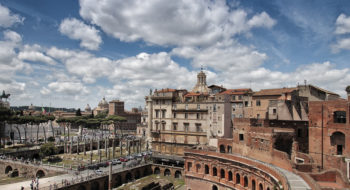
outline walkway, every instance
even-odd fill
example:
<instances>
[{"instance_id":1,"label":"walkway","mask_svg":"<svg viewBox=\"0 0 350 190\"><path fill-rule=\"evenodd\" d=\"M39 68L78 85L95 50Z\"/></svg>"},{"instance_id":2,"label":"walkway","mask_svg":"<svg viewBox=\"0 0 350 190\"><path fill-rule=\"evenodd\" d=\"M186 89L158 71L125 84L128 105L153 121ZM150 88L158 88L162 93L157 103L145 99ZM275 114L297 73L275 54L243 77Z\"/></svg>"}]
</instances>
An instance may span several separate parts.
<instances>
[{"instance_id":1,"label":"walkway","mask_svg":"<svg viewBox=\"0 0 350 190\"><path fill-rule=\"evenodd\" d=\"M250 160L257 162L258 162L271 168L272 168L280 173L284 176L285 176L287 180L291 190L311 190L310 186L299 176L294 173L281 168L271 164L263 162L262 161L240 155L241 154L231 153L234 154L236 156Z\"/></svg>"}]
</instances>

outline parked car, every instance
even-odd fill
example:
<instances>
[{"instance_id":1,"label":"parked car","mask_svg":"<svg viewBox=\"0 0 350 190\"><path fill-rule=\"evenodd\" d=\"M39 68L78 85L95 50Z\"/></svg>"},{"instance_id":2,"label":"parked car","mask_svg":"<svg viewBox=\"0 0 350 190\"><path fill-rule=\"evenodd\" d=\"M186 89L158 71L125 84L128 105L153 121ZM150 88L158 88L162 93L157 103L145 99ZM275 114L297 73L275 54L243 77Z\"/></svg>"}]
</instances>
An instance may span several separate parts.
<instances>
[{"instance_id":1,"label":"parked car","mask_svg":"<svg viewBox=\"0 0 350 190\"><path fill-rule=\"evenodd\" d=\"M134 157L130 155L126 157L128 160L133 160L134 158Z\"/></svg>"},{"instance_id":2,"label":"parked car","mask_svg":"<svg viewBox=\"0 0 350 190\"><path fill-rule=\"evenodd\" d=\"M115 160L112 160L112 164L114 165L119 164L121 164L121 161L117 159L113 159Z\"/></svg>"},{"instance_id":3,"label":"parked car","mask_svg":"<svg viewBox=\"0 0 350 190\"><path fill-rule=\"evenodd\" d=\"M95 173L100 175L104 173L102 171L98 169L99 170L95 170Z\"/></svg>"},{"instance_id":4,"label":"parked car","mask_svg":"<svg viewBox=\"0 0 350 190\"><path fill-rule=\"evenodd\" d=\"M122 157L118 159L122 162L127 162L129 160L126 158Z\"/></svg>"}]
</instances>

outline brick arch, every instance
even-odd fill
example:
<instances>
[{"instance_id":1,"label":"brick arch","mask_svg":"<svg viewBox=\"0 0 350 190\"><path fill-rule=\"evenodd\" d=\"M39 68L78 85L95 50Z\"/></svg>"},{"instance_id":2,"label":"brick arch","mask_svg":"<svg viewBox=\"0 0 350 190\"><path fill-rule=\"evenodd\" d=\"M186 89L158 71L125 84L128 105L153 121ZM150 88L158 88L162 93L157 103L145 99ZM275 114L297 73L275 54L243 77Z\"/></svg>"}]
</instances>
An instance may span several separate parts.
<instances>
[{"instance_id":1,"label":"brick arch","mask_svg":"<svg viewBox=\"0 0 350 190\"><path fill-rule=\"evenodd\" d=\"M91 185L91 189L95 190L99 190L100 188L99 182L97 181L93 181Z\"/></svg>"},{"instance_id":2,"label":"brick arch","mask_svg":"<svg viewBox=\"0 0 350 190\"><path fill-rule=\"evenodd\" d=\"M114 181L113 185L114 183L113 188L115 188L123 184L122 177L121 175L116 175L113 181Z\"/></svg>"},{"instance_id":3,"label":"brick arch","mask_svg":"<svg viewBox=\"0 0 350 190\"><path fill-rule=\"evenodd\" d=\"M156 174L160 174L160 168L159 167L155 167L153 173Z\"/></svg>"},{"instance_id":4,"label":"brick arch","mask_svg":"<svg viewBox=\"0 0 350 190\"><path fill-rule=\"evenodd\" d=\"M9 166L6 166L5 170L5 174L7 174L13 170L13 167L11 165L7 165Z\"/></svg>"},{"instance_id":5,"label":"brick arch","mask_svg":"<svg viewBox=\"0 0 350 190\"><path fill-rule=\"evenodd\" d=\"M217 176L217 168L218 167L214 166L212 168L212 176Z\"/></svg>"},{"instance_id":6,"label":"brick arch","mask_svg":"<svg viewBox=\"0 0 350 190\"><path fill-rule=\"evenodd\" d=\"M199 173L201 169L201 164L197 163L195 166L196 172Z\"/></svg>"},{"instance_id":7,"label":"brick arch","mask_svg":"<svg viewBox=\"0 0 350 190\"><path fill-rule=\"evenodd\" d=\"M135 179L139 179L141 177L141 173L139 169L135 169L137 170L134 170L134 173Z\"/></svg>"},{"instance_id":8,"label":"brick arch","mask_svg":"<svg viewBox=\"0 0 350 190\"><path fill-rule=\"evenodd\" d=\"M259 183L259 190L264 190L263 185L262 183Z\"/></svg>"},{"instance_id":9,"label":"brick arch","mask_svg":"<svg viewBox=\"0 0 350 190\"><path fill-rule=\"evenodd\" d=\"M182 178L182 174L181 171L177 170L176 169L174 176L176 178L182 179L180 178Z\"/></svg>"},{"instance_id":10,"label":"brick arch","mask_svg":"<svg viewBox=\"0 0 350 190\"><path fill-rule=\"evenodd\" d=\"M41 178L45 176L46 176L46 174L44 170L40 169L35 172L35 177Z\"/></svg>"},{"instance_id":11,"label":"brick arch","mask_svg":"<svg viewBox=\"0 0 350 190\"><path fill-rule=\"evenodd\" d=\"M228 172L228 181L233 181L233 173L230 169Z\"/></svg>"},{"instance_id":12,"label":"brick arch","mask_svg":"<svg viewBox=\"0 0 350 190\"><path fill-rule=\"evenodd\" d=\"M243 178L243 185L244 187L248 187L249 182L248 177L246 174Z\"/></svg>"},{"instance_id":13,"label":"brick arch","mask_svg":"<svg viewBox=\"0 0 350 190\"><path fill-rule=\"evenodd\" d=\"M251 185L251 189L254 190L256 190L256 180L254 179L252 179Z\"/></svg>"},{"instance_id":14,"label":"brick arch","mask_svg":"<svg viewBox=\"0 0 350 190\"><path fill-rule=\"evenodd\" d=\"M221 153L226 153L226 149L225 145L221 144L219 147L220 154Z\"/></svg>"},{"instance_id":15,"label":"brick arch","mask_svg":"<svg viewBox=\"0 0 350 190\"><path fill-rule=\"evenodd\" d=\"M171 173L169 169L165 169L164 172L164 176L171 176Z\"/></svg>"},{"instance_id":16,"label":"brick arch","mask_svg":"<svg viewBox=\"0 0 350 190\"><path fill-rule=\"evenodd\" d=\"M220 170L220 178L225 178L226 174L225 170L222 168Z\"/></svg>"},{"instance_id":17,"label":"brick arch","mask_svg":"<svg viewBox=\"0 0 350 190\"><path fill-rule=\"evenodd\" d=\"M127 172L125 176L125 182L127 182L127 183L132 181L134 178L131 172Z\"/></svg>"},{"instance_id":18,"label":"brick arch","mask_svg":"<svg viewBox=\"0 0 350 190\"><path fill-rule=\"evenodd\" d=\"M237 184L241 184L241 174L237 172L235 175L235 183Z\"/></svg>"}]
</instances>

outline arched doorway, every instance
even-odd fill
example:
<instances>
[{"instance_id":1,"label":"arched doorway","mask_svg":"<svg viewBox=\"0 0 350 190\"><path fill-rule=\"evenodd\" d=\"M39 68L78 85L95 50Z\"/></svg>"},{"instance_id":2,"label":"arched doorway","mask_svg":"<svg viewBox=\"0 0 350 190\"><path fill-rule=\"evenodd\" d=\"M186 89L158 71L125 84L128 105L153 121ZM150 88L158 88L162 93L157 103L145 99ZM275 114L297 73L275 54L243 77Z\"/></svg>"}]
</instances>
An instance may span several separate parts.
<instances>
[{"instance_id":1,"label":"arched doorway","mask_svg":"<svg viewBox=\"0 0 350 190\"><path fill-rule=\"evenodd\" d=\"M256 184L255 180L252 180L252 190L255 190L256 188Z\"/></svg>"},{"instance_id":2,"label":"arched doorway","mask_svg":"<svg viewBox=\"0 0 350 190\"><path fill-rule=\"evenodd\" d=\"M226 170L222 169L220 171L220 176L221 178L225 178L225 171Z\"/></svg>"},{"instance_id":3,"label":"arched doorway","mask_svg":"<svg viewBox=\"0 0 350 190\"><path fill-rule=\"evenodd\" d=\"M218 187L215 185L213 185L212 188L212 190L218 190Z\"/></svg>"},{"instance_id":4,"label":"arched doorway","mask_svg":"<svg viewBox=\"0 0 350 190\"><path fill-rule=\"evenodd\" d=\"M228 176L228 180L231 181L233 180L233 176L231 171L229 171Z\"/></svg>"},{"instance_id":5,"label":"arched doorway","mask_svg":"<svg viewBox=\"0 0 350 190\"><path fill-rule=\"evenodd\" d=\"M95 190L99 190L99 183L97 181L93 181L95 182L92 182L91 189Z\"/></svg>"},{"instance_id":6,"label":"arched doorway","mask_svg":"<svg viewBox=\"0 0 350 190\"><path fill-rule=\"evenodd\" d=\"M181 179L182 176L181 171L177 170L176 170L175 174L175 178L177 178Z\"/></svg>"},{"instance_id":7,"label":"arched doorway","mask_svg":"<svg viewBox=\"0 0 350 190\"><path fill-rule=\"evenodd\" d=\"M40 170L39 169L36 173L36 177L41 178L45 176L45 175L44 171Z\"/></svg>"},{"instance_id":8,"label":"arched doorway","mask_svg":"<svg viewBox=\"0 0 350 190\"><path fill-rule=\"evenodd\" d=\"M115 183L114 187L118 187L118 186L122 185L122 180L120 175L117 175L115 179Z\"/></svg>"},{"instance_id":9,"label":"arched doorway","mask_svg":"<svg viewBox=\"0 0 350 190\"><path fill-rule=\"evenodd\" d=\"M225 146L224 145L220 145L220 153L225 153Z\"/></svg>"},{"instance_id":10,"label":"arched doorway","mask_svg":"<svg viewBox=\"0 0 350 190\"><path fill-rule=\"evenodd\" d=\"M209 174L209 166L207 165L205 165L205 174Z\"/></svg>"},{"instance_id":11,"label":"arched doorway","mask_svg":"<svg viewBox=\"0 0 350 190\"><path fill-rule=\"evenodd\" d=\"M137 170L135 172L135 179L139 179L140 177L140 172L141 171Z\"/></svg>"},{"instance_id":12,"label":"arched doorway","mask_svg":"<svg viewBox=\"0 0 350 190\"><path fill-rule=\"evenodd\" d=\"M17 169L14 169L12 172L10 177L18 177L19 175L19 173Z\"/></svg>"},{"instance_id":13,"label":"arched doorway","mask_svg":"<svg viewBox=\"0 0 350 190\"><path fill-rule=\"evenodd\" d=\"M196 164L196 173L200 173L199 172L201 168L201 165L200 164Z\"/></svg>"},{"instance_id":14,"label":"arched doorway","mask_svg":"<svg viewBox=\"0 0 350 190\"><path fill-rule=\"evenodd\" d=\"M129 171L126 175L126 181L127 183L133 181L133 177L131 173Z\"/></svg>"},{"instance_id":15,"label":"arched doorway","mask_svg":"<svg viewBox=\"0 0 350 190\"><path fill-rule=\"evenodd\" d=\"M244 178L244 187L248 187L248 177L246 175Z\"/></svg>"},{"instance_id":16,"label":"arched doorway","mask_svg":"<svg viewBox=\"0 0 350 190\"><path fill-rule=\"evenodd\" d=\"M337 131L332 134L330 138L331 142L331 146L335 146L336 150L336 154L338 155L342 155L343 153L343 149L345 146L345 134L341 132Z\"/></svg>"},{"instance_id":17,"label":"arched doorway","mask_svg":"<svg viewBox=\"0 0 350 190\"><path fill-rule=\"evenodd\" d=\"M236 175L236 184L240 184L240 174L238 172Z\"/></svg>"},{"instance_id":18,"label":"arched doorway","mask_svg":"<svg viewBox=\"0 0 350 190\"><path fill-rule=\"evenodd\" d=\"M156 167L154 170L154 174L160 174L160 170L159 167Z\"/></svg>"},{"instance_id":19,"label":"arched doorway","mask_svg":"<svg viewBox=\"0 0 350 190\"><path fill-rule=\"evenodd\" d=\"M263 186L260 182L259 186L259 190L263 190Z\"/></svg>"},{"instance_id":20,"label":"arched doorway","mask_svg":"<svg viewBox=\"0 0 350 190\"><path fill-rule=\"evenodd\" d=\"M213 167L213 176L217 176L217 168L215 167Z\"/></svg>"},{"instance_id":21,"label":"arched doorway","mask_svg":"<svg viewBox=\"0 0 350 190\"><path fill-rule=\"evenodd\" d=\"M149 169L146 167L143 172L143 176L148 176L149 174Z\"/></svg>"},{"instance_id":22,"label":"arched doorway","mask_svg":"<svg viewBox=\"0 0 350 190\"><path fill-rule=\"evenodd\" d=\"M5 169L5 174L7 174L13 170L11 166L7 166Z\"/></svg>"},{"instance_id":23,"label":"arched doorway","mask_svg":"<svg viewBox=\"0 0 350 190\"><path fill-rule=\"evenodd\" d=\"M165 169L164 174L164 176L170 176L171 174L169 169Z\"/></svg>"}]
</instances>

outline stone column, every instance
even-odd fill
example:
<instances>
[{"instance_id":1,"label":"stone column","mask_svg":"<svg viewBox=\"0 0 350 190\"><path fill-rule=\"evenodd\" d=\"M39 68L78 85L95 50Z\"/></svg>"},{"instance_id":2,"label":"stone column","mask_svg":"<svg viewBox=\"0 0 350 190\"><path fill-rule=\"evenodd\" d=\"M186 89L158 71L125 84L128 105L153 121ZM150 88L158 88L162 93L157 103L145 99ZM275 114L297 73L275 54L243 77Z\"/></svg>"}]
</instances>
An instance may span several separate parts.
<instances>
[{"instance_id":1,"label":"stone column","mask_svg":"<svg viewBox=\"0 0 350 190\"><path fill-rule=\"evenodd\" d=\"M105 140L105 155L107 160L108 154L107 149L109 146L108 147L109 141L109 140L107 137Z\"/></svg>"},{"instance_id":2,"label":"stone column","mask_svg":"<svg viewBox=\"0 0 350 190\"><path fill-rule=\"evenodd\" d=\"M90 164L92 164L93 150L93 140L91 137L90 142Z\"/></svg>"},{"instance_id":3,"label":"stone column","mask_svg":"<svg viewBox=\"0 0 350 190\"><path fill-rule=\"evenodd\" d=\"M136 148L135 144L136 146L136 141L135 140L131 141L133 142L133 152L135 153Z\"/></svg>"},{"instance_id":4,"label":"stone column","mask_svg":"<svg viewBox=\"0 0 350 190\"><path fill-rule=\"evenodd\" d=\"M86 155L86 139L84 137L84 155Z\"/></svg>"},{"instance_id":5,"label":"stone column","mask_svg":"<svg viewBox=\"0 0 350 190\"><path fill-rule=\"evenodd\" d=\"M70 154L72 154L73 144L73 137L71 137L70 148Z\"/></svg>"},{"instance_id":6,"label":"stone column","mask_svg":"<svg viewBox=\"0 0 350 190\"><path fill-rule=\"evenodd\" d=\"M77 141L77 155L79 155L79 140L80 140L78 136Z\"/></svg>"},{"instance_id":7,"label":"stone column","mask_svg":"<svg viewBox=\"0 0 350 190\"><path fill-rule=\"evenodd\" d=\"M113 160L115 157L115 138L113 138L112 141L112 152L113 150L112 154Z\"/></svg>"},{"instance_id":8,"label":"stone column","mask_svg":"<svg viewBox=\"0 0 350 190\"><path fill-rule=\"evenodd\" d=\"M99 158L99 162L101 162L101 155L100 144L100 140L101 140L99 137L98 142L98 152Z\"/></svg>"},{"instance_id":9,"label":"stone column","mask_svg":"<svg viewBox=\"0 0 350 190\"><path fill-rule=\"evenodd\" d=\"M120 156L122 156L123 147L122 146L122 141L123 140L119 139L120 152Z\"/></svg>"},{"instance_id":10,"label":"stone column","mask_svg":"<svg viewBox=\"0 0 350 190\"><path fill-rule=\"evenodd\" d=\"M67 153L67 146L66 148L67 145L67 141L65 136L64 138L64 154Z\"/></svg>"},{"instance_id":11,"label":"stone column","mask_svg":"<svg viewBox=\"0 0 350 190\"><path fill-rule=\"evenodd\" d=\"M128 151L128 155L130 155L130 150L131 152L130 148L131 149L130 145L130 141L128 139L127 143Z\"/></svg>"}]
</instances>

